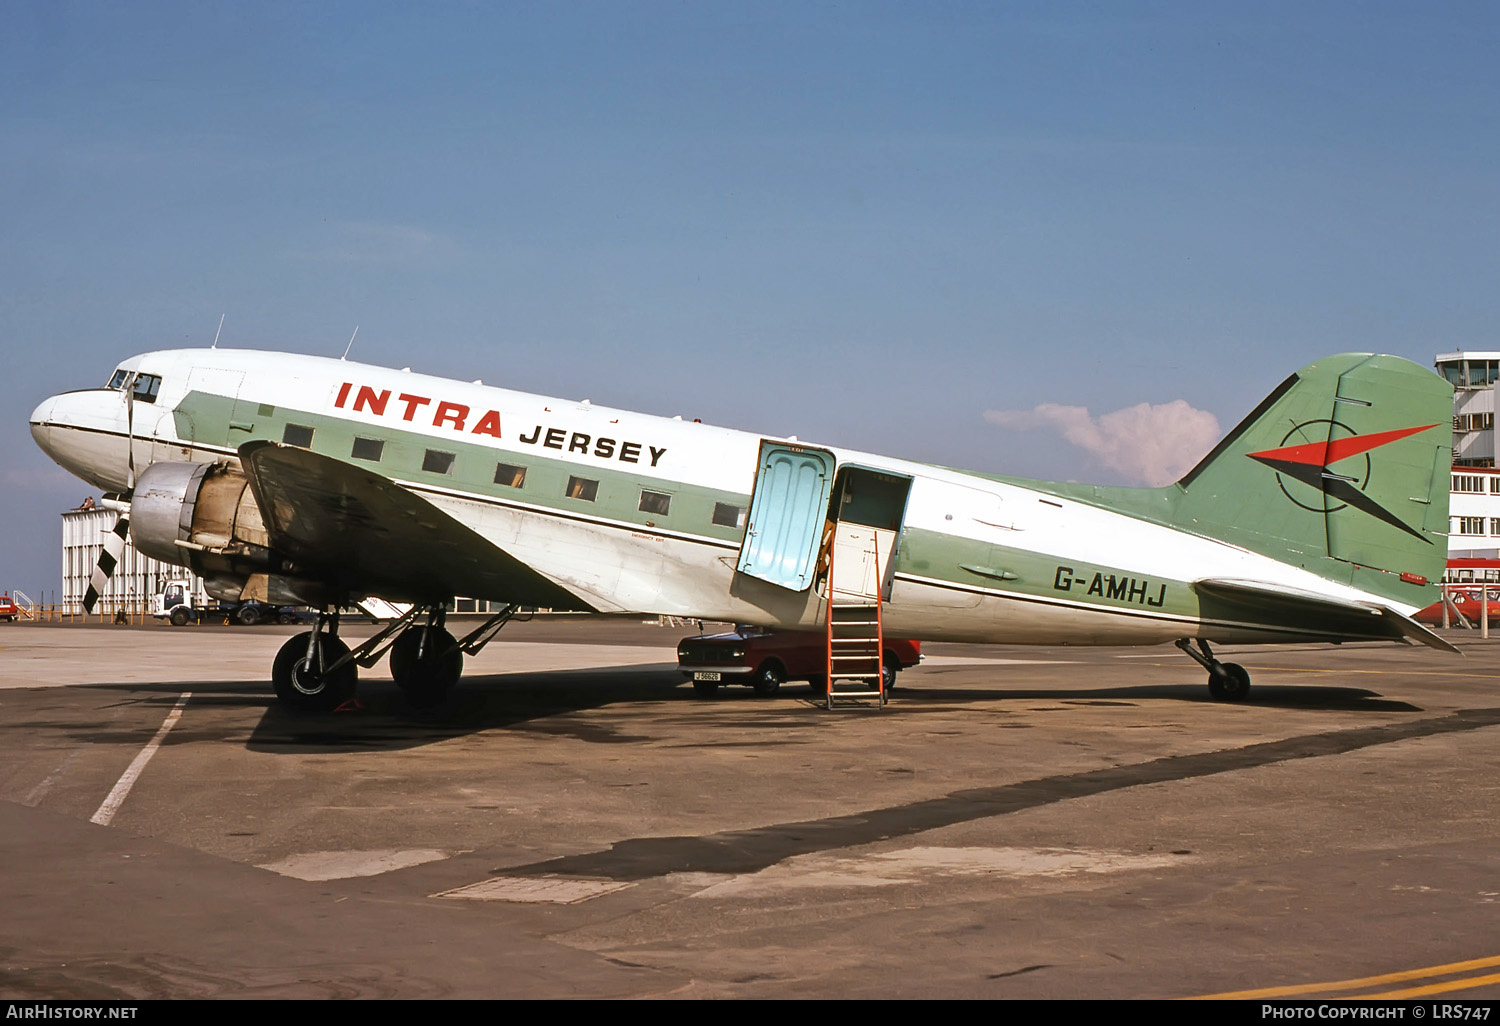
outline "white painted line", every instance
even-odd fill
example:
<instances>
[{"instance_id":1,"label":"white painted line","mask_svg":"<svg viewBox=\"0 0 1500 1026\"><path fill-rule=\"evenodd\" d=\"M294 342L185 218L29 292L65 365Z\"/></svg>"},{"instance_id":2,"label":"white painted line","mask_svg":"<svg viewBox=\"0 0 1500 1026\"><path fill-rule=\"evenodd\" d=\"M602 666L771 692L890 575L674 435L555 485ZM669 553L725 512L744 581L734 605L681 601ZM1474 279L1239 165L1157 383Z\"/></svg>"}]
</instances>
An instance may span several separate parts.
<instances>
[{"instance_id":1,"label":"white painted line","mask_svg":"<svg viewBox=\"0 0 1500 1026\"><path fill-rule=\"evenodd\" d=\"M630 887L633 883L609 880L553 877L535 878L493 877L485 881L438 893L433 897L489 901L572 904Z\"/></svg>"},{"instance_id":2,"label":"white painted line","mask_svg":"<svg viewBox=\"0 0 1500 1026\"><path fill-rule=\"evenodd\" d=\"M295 854L272 863L260 864L259 867L286 876L309 881L323 881L372 876L448 858L450 853L442 850L428 849L405 850L397 849L322 851Z\"/></svg>"},{"instance_id":3,"label":"white painted line","mask_svg":"<svg viewBox=\"0 0 1500 1026\"><path fill-rule=\"evenodd\" d=\"M121 776L108 796L91 818L91 822L100 825L109 825L139 776L162 743L166 735L180 718L183 710L191 696L191 692L185 692L181 696L154 737L136 757Z\"/></svg>"}]
</instances>

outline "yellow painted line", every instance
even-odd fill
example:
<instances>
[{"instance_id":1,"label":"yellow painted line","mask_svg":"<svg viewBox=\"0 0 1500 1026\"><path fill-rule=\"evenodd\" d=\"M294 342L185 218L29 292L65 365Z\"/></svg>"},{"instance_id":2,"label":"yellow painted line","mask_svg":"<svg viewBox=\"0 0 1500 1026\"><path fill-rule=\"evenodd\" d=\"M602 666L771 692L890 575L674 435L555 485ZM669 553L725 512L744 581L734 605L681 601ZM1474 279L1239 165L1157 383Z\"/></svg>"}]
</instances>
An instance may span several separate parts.
<instances>
[{"instance_id":1,"label":"yellow painted line","mask_svg":"<svg viewBox=\"0 0 1500 1026\"><path fill-rule=\"evenodd\" d=\"M1420 979L1500 966L1500 955L1485 958L1402 971L1355 979L1231 992L1199 996L1193 1000L1231 1000L1296 996L1321 992L1353 990L1379 985ZM1499 979L1499 975L1431 985L1435 988L1463 989ZM1388 994L1365 996L1375 998L1391 998L1409 992L1393 992ZM1408 993L1414 997L1420 992L1440 992L1419 987Z\"/></svg>"},{"instance_id":2,"label":"yellow painted line","mask_svg":"<svg viewBox=\"0 0 1500 1026\"><path fill-rule=\"evenodd\" d=\"M1376 994L1362 995L1361 999L1404 999L1468 989L1491 983L1500 982L1500 973L1486 976L1462 979L1421 987Z\"/></svg>"}]
</instances>

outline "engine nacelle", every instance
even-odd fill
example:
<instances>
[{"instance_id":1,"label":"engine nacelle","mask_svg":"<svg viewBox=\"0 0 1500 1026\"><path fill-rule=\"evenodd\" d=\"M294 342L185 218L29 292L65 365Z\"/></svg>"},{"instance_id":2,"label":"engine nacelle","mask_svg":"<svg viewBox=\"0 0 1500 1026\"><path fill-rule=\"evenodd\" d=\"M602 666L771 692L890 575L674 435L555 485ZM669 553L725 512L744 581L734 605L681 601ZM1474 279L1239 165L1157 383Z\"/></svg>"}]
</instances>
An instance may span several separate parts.
<instances>
[{"instance_id":1,"label":"engine nacelle","mask_svg":"<svg viewBox=\"0 0 1500 1026\"><path fill-rule=\"evenodd\" d=\"M209 464L157 461L138 477L131 502L130 535L137 550L152 558L188 567L204 579L206 592L222 600L256 599L273 603L323 605L328 601L327 588L319 582L297 578L297 567L273 551L255 496L244 473L225 460Z\"/></svg>"}]
</instances>

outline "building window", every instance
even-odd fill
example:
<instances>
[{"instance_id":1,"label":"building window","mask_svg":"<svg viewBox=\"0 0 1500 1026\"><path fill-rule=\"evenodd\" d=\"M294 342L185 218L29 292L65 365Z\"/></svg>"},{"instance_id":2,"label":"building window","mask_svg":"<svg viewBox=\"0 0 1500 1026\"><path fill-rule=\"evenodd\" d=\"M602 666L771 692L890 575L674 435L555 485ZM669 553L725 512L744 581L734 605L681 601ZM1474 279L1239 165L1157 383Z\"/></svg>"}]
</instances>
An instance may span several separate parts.
<instances>
[{"instance_id":1,"label":"building window","mask_svg":"<svg viewBox=\"0 0 1500 1026\"><path fill-rule=\"evenodd\" d=\"M498 462L493 483L512 488L520 488L524 486L527 468Z\"/></svg>"},{"instance_id":2,"label":"building window","mask_svg":"<svg viewBox=\"0 0 1500 1026\"><path fill-rule=\"evenodd\" d=\"M1457 525L1456 533L1460 535L1484 535L1485 518L1476 516L1454 518Z\"/></svg>"},{"instance_id":3,"label":"building window","mask_svg":"<svg viewBox=\"0 0 1500 1026\"><path fill-rule=\"evenodd\" d=\"M640 494L638 509L641 512L664 516L669 514L671 495L643 489Z\"/></svg>"},{"instance_id":4,"label":"building window","mask_svg":"<svg viewBox=\"0 0 1500 1026\"><path fill-rule=\"evenodd\" d=\"M451 472L454 464L455 454L430 449L425 451L422 469L427 472L446 475Z\"/></svg>"},{"instance_id":5,"label":"building window","mask_svg":"<svg viewBox=\"0 0 1500 1026\"><path fill-rule=\"evenodd\" d=\"M726 503L715 503L712 519L713 525L741 529L745 526L745 508Z\"/></svg>"},{"instance_id":6,"label":"building window","mask_svg":"<svg viewBox=\"0 0 1500 1026\"><path fill-rule=\"evenodd\" d=\"M315 430L312 427L294 424L287 424L284 429L282 441L287 445L304 448L311 448Z\"/></svg>"},{"instance_id":7,"label":"building window","mask_svg":"<svg viewBox=\"0 0 1500 1026\"><path fill-rule=\"evenodd\" d=\"M1454 474L1452 478L1452 491L1456 493L1481 494L1485 491L1484 476L1478 475Z\"/></svg>"},{"instance_id":8,"label":"building window","mask_svg":"<svg viewBox=\"0 0 1500 1026\"><path fill-rule=\"evenodd\" d=\"M592 502L596 500L598 485L598 481L570 475L568 482L566 494L568 498Z\"/></svg>"},{"instance_id":9,"label":"building window","mask_svg":"<svg viewBox=\"0 0 1500 1026\"><path fill-rule=\"evenodd\" d=\"M352 458L376 462L380 461L383 451L383 440L360 437L355 437L351 453Z\"/></svg>"}]
</instances>

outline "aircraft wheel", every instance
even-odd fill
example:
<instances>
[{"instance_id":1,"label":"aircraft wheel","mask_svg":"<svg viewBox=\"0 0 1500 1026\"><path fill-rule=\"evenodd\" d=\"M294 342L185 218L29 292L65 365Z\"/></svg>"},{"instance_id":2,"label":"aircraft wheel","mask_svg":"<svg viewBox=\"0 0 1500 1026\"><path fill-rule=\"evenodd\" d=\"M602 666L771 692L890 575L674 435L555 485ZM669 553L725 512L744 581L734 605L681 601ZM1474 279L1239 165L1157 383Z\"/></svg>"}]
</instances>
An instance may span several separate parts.
<instances>
[{"instance_id":1,"label":"aircraft wheel","mask_svg":"<svg viewBox=\"0 0 1500 1026\"><path fill-rule=\"evenodd\" d=\"M173 608L168 618L173 626L185 626L190 620L190 613L184 606L178 606Z\"/></svg>"},{"instance_id":2,"label":"aircraft wheel","mask_svg":"<svg viewBox=\"0 0 1500 1026\"><path fill-rule=\"evenodd\" d=\"M412 627L404 631L391 646L389 664L393 679L414 708L432 708L442 703L448 692L461 676L463 664L463 653L457 649L454 637L443 628ZM424 630L427 636L425 651L419 656Z\"/></svg>"},{"instance_id":3,"label":"aircraft wheel","mask_svg":"<svg viewBox=\"0 0 1500 1026\"><path fill-rule=\"evenodd\" d=\"M300 712L324 712L333 710L353 696L357 685L357 669L352 660L330 673L320 670L348 653L349 649L340 639L320 633L312 666L305 665L310 632L304 632L289 639L278 652L273 664L273 686L278 700L289 709Z\"/></svg>"},{"instance_id":4,"label":"aircraft wheel","mask_svg":"<svg viewBox=\"0 0 1500 1026\"><path fill-rule=\"evenodd\" d=\"M696 696L700 698L710 698L716 695L720 686L719 682L713 681L709 681L693 680L692 686Z\"/></svg>"},{"instance_id":5,"label":"aircraft wheel","mask_svg":"<svg viewBox=\"0 0 1500 1026\"><path fill-rule=\"evenodd\" d=\"M778 663L768 661L758 669L752 681L752 687L756 694L763 697L770 697L777 693L786 675Z\"/></svg>"},{"instance_id":6,"label":"aircraft wheel","mask_svg":"<svg viewBox=\"0 0 1500 1026\"><path fill-rule=\"evenodd\" d=\"M1250 689L1250 676L1243 666L1233 663L1216 664L1219 672L1211 673L1208 684L1211 695L1220 701L1241 701L1245 699Z\"/></svg>"}]
</instances>

